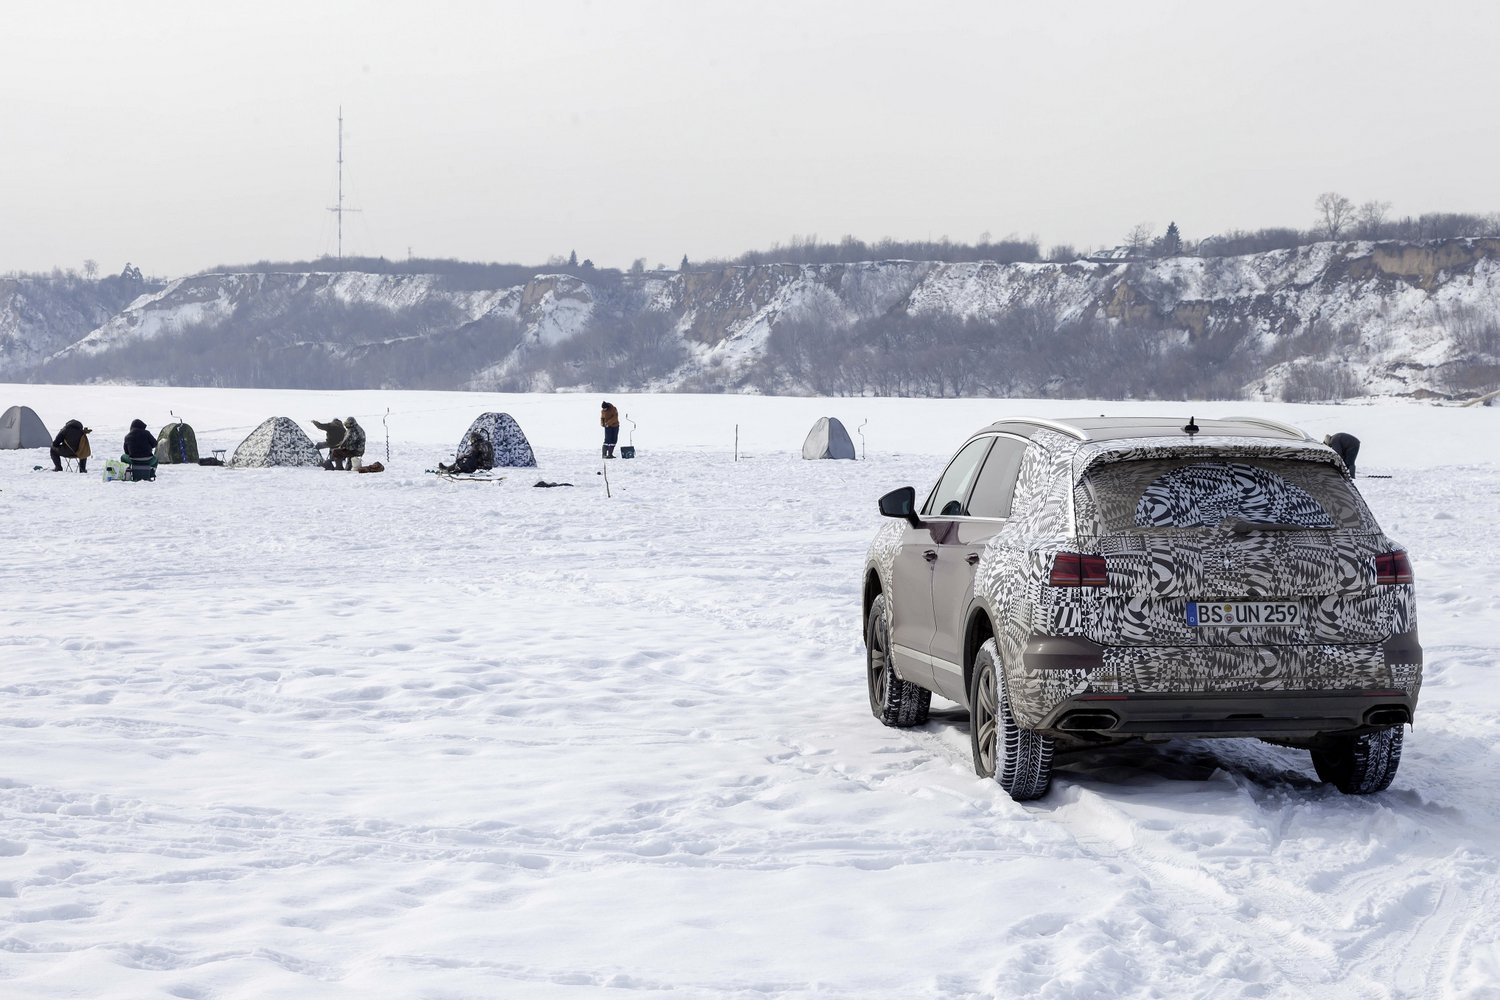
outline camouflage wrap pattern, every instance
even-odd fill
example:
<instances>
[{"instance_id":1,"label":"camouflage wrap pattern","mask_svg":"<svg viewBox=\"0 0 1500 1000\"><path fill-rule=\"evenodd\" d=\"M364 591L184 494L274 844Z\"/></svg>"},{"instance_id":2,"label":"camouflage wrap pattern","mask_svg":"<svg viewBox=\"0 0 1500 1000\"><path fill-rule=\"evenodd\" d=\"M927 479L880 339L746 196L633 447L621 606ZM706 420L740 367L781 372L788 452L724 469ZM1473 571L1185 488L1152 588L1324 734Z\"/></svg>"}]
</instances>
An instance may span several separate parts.
<instances>
[{"instance_id":1,"label":"camouflage wrap pattern","mask_svg":"<svg viewBox=\"0 0 1500 1000\"><path fill-rule=\"evenodd\" d=\"M1333 645L1261 646L1245 649L1228 647L1200 648L1185 647L1107 648L1104 669L1091 672L1088 690L1105 693L1161 693L1287 691L1326 691L1392 688L1391 670L1385 663L1381 644Z\"/></svg>"},{"instance_id":2,"label":"camouflage wrap pattern","mask_svg":"<svg viewBox=\"0 0 1500 1000\"><path fill-rule=\"evenodd\" d=\"M514 418L505 413L486 412L475 419L461 441L456 452L456 462L467 456L481 457L481 461L476 467L482 469L498 467L536 467L537 463L529 442Z\"/></svg>"},{"instance_id":3,"label":"camouflage wrap pattern","mask_svg":"<svg viewBox=\"0 0 1500 1000\"><path fill-rule=\"evenodd\" d=\"M236 468L260 468L278 466L321 466L322 457L304 431L288 417L272 417L263 422L238 446L227 465Z\"/></svg>"},{"instance_id":4,"label":"camouflage wrap pattern","mask_svg":"<svg viewBox=\"0 0 1500 1000\"><path fill-rule=\"evenodd\" d=\"M1375 531L1374 522L1362 500L1353 489L1330 490L1321 470L1331 468L1342 474L1342 466L1328 447L1311 443L1283 442L1269 443L1262 439L1222 436L1164 445L1162 439L1124 439L1084 444L1062 437L1076 454L1073 460L1073 498L1078 533L1095 537L1135 525L1136 494L1130 497L1131 489L1145 487L1139 477L1164 475L1187 460L1221 458L1227 452L1239 458L1254 458L1273 463L1277 475L1313 498L1337 525Z\"/></svg>"},{"instance_id":5,"label":"camouflage wrap pattern","mask_svg":"<svg viewBox=\"0 0 1500 1000\"><path fill-rule=\"evenodd\" d=\"M879 578L880 592L886 596L885 614L887 634L892 632L892 601L894 597L893 576L894 563L907 525L905 521L892 519L886 521L879 528L867 554L867 566L873 566ZM901 671L893 658L891 668L901 678ZM862 618L860 625L862 631L866 622Z\"/></svg>"},{"instance_id":6,"label":"camouflage wrap pattern","mask_svg":"<svg viewBox=\"0 0 1500 1000\"><path fill-rule=\"evenodd\" d=\"M1197 463L1164 473L1142 491L1134 514L1134 524L1143 527L1213 527L1227 518L1240 518L1248 521L1297 524L1307 528L1332 529L1335 525L1327 512L1305 491L1266 469L1241 463Z\"/></svg>"},{"instance_id":7,"label":"camouflage wrap pattern","mask_svg":"<svg viewBox=\"0 0 1500 1000\"><path fill-rule=\"evenodd\" d=\"M990 613L1013 711L1022 726L1035 726L1061 702L1083 693L1160 693L1398 689L1417 695L1421 667L1385 664L1381 643L1389 636L1417 627L1411 585L1375 586L1375 557L1398 546L1380 532L1362 499L1343 479L1343 467L1329 449L1316 443L1219 436L1188 440L1128 439L1084 443L1052 430L1038 430L1023 459L1010 518L982 551L974 576L974 599ZM1297 604L1296 624L1228 627L1188 625L1188 601L1262 600ZM1106 646L1103 669L1026 669L1021 654L1033 634L1082 637ZM1322 529L1314 532L1152 528L1148 525L1173 522L1160 511L1180 512L1190 523L1211 522L1240 489L1265 492L1262 508L1230 510L1232 516ZM1048 587L1053 557L1062 550L1105 555L1108 568L1108 587ZM882 527L869 554L894 611L890 573L907 526L895 521ZM1272 471L1233 460L1244 457L1266 460Z\"/></svg>"},{"instance_id":8,"label":"camouflage wrap pattern","mask_svg":"<svg viewBox=\"0 0 1500 1000\"><path fill-rule=\"evenodd\" d=\"M901 543L906 523L900 520L886 519L880 527L867 553L867 563L875 568L879 578L881 592L887 595L888 608L892 591L892 577L895 558Z\"/></svg>"}]
</instances>

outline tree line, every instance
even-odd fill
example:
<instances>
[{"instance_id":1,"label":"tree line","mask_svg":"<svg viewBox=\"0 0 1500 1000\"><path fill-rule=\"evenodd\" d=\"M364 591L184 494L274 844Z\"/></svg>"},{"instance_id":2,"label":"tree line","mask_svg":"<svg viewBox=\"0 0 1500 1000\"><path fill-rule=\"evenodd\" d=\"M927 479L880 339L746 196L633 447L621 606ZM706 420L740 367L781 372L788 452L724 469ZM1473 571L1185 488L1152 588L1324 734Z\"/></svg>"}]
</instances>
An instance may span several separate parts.
<instances>
[{"instance_id":1,"label":"tree line","mask_svg":"<svg viewBox=\"0 0 1500 1000\"><path fill-rule=\"evenodd\" d=\"M1187 255L1209 257L1246 255L1339 240L1389 240L1418 241L1471 237L1500 237L1500 213L1438 212L1393 216L1390 202L1371 199L1359 203L1332 190L1315 198L1313 222L1306 228L1280 226L1205 234L1195 240L1185 237L1174 220L1163 230L1146 221L1124 233L1120 243L1098 249L1125 248L1131 257L1154 258ZM1043 251L1039 238L1009 235L998 240L984 232L975 243L957 242L945 236L937 240L862 239L849 234L836 241L822 241L815 235L796 235L765 250L749 250L732 258L692 261L685 253L675 271L712 270L725 267L783 263L809 265L891 260L1017 263L1070 262L1095 255L1095 249L1060 242ZM665 274L671 271L661 262L648 271L645 256L634 259L627 272L594 264L574 251L555 255L542 264L499 263L428 257L392 258L361 256L276 260L216 265L197 274L341 272L438 275L451 290L479 290L521 285L541 274L569 274L594 284L617 285L624 275ZM98 262L85 260L83 270L56 268L41 272L10 272L5 276L68 283L100 281L162 287L167 279L143 276L139 268L127 263L120 277L98 279Z\"/></svg>"}]
</instances>

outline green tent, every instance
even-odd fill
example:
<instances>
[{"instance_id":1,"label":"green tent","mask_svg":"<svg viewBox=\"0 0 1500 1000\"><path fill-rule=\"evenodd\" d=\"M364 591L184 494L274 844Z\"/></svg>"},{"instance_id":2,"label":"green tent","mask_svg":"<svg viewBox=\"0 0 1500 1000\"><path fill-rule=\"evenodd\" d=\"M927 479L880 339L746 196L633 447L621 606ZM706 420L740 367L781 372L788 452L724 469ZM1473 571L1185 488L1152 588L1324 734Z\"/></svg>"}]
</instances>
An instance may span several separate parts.
<instances>
[{"instance_id":1,"label":"green tent","mask_svg":"<svg viewBox=\"0 0 1500 1000\"><path fill-rule=\"evenodd\" d=\"M186 423L178 421L165 425L158 436L158 442L155 454L159 464L196 464L200 460L194 430Z\"/></svg>"}]
</instances>

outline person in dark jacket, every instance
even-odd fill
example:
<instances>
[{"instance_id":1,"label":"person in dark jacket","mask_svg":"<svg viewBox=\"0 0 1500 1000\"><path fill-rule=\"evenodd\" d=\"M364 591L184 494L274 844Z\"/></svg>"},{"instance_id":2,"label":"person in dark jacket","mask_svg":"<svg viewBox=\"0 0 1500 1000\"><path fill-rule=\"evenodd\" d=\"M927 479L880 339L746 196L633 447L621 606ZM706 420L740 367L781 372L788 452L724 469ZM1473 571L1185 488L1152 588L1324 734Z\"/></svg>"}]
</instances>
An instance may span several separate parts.
<instances>
[{"instance_id":1,"label":"person in dark jacket","mask_svg":"<svg viewBox=\"0 0 1500 1000\"><path fill-rule=\"evenodd\" d=\"M315 419L311 421L314 426L324 432L325 440L315 445L318 450L328 448L330 457L324 463L325 468L331 469L336 467L332 457L333 450L341 444L346 434L346 430L343 421L338 418L334 418L326 423Z\"/></svg>"},{"instance_id":2,"label":"person in dark jacket","mask_svg":"<svg viewBox=\"0 0 1500 1000\"><path fill-rule=\"evenodd\" d=\"M355 468L352 460L362 458L365 450L366 436L364 429L360 426L354 416L349 416L343 422L345 433L342 441L330 451L329 457L336 469L347 470Z\"/></svg>"},{"instance_id":3,"label":"person in dark jacket","mask_svg":"<svg viewBox=\"0 0 1500 1000\"><path fill-rule=\"evenodd\" d=\"M1355 476L1355 464L1360 446L1359 438L1344 432L1338 432L1325 436L1323 443L1331 447L1343 461L1351 476Z\"/></svg>"},{"instance_id":4,"label":"person in dark jacket","mask_svg":"<svg viewBox=\"0 0 1500 1000\"><path fill-rule=\"evenodd\" d=\"M618 437L620 422L617 408L608 401L603 401L601 407L601 424L604 429L603 457L607 459L615 457L614 452Z\"/></svg>"},{"instance_id":5,"label":"person in dark jacket","mask_svg":"<svg viewBox=\"0 0 1500 1000\"><path fill-rule=\"evenodd\" d=\"M486 434L478 431L470 431L464 436L453 464L438 463L438 471L445 473L471 474L480 471L492 469L494 465L493 446Z\"/></svg>"},{"instance_id":6,"label":"person in dark jacket","mask_svg":"<svg viewBox=\"0 0 1500 1000\"><path fill-rule=\"evenodd\" d=\"M138 418L130 424L130 430L124 438L122 460L139 462L149 460L154 467L156 463L155 451L159 440L148 429L144 421Z\"/></svg>"},{"instance_id":7,"label":"person in dark jacket","mask_svg":"<svg viewBox=\"0 0 1500 1000\"><path fill-rule=\"evenodd\" d=\"M64 425L52 442L50 453L54 466L54 471L63 471L62 458L75 458L78 462L78 472L86 473L86 461L91 452L91 447L88 439L91 429L86 427L77 419L70 419Z\"/></svg>"}]
</instances>

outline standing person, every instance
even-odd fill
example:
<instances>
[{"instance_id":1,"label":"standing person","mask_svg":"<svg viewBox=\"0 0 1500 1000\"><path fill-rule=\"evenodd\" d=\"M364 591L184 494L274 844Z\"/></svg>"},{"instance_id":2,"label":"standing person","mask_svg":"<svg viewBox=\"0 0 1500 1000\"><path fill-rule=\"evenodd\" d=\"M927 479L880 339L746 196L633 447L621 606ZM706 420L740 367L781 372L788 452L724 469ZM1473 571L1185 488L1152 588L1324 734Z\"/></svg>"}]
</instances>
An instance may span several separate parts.
<instances>
[{"instance_id":1,"label":"standing person","mask_svg":"<svg viewBox=\"0 0 1500 1000\"><path fill-rule=\"evenodd\" d=\"M1323 443L1329 446L1340 456L1348 470L1351 477L1355 476L1355 464L1360 446L1359 438L1344 432L1338 432L1325 436Z\"/></svg>"},{"instance_id":2,"label":"standing person","mask_svg":"<svg viewBox=\"0 0 1500 1000\"><path fill-rule=\"evenodd\" d=\"M608 401L603 401L601 407L601 424L604 429L603 457L607 459L613 458L619 431L619 415L615 406Z\"/></svg>"},{"instance_id":3,"label":"standing person","mask_svg":"<svg viewBox=\"0 0 1500 1000\"><path fill-rule=\"evenodd\" d=\"M54 471L63 471L61 459L65 457L78 459L78 472L86 473L86 460L92 452L88 439L91 429L86 427L78 419L70 419L64 425L52 442L50 453L54 466Z\"/></svg>"},{"instance_id":4,"label":"standing person","mask_svg":"<svg viewBox=\"0 0 1500 1000\"><path fill-rule=\"evenodd\" d=\"M349 416L343 422L345 433L342 442L330 451L330 458L334 463L334 469L349 470L354 468L352 460L362 458L365 450L366 436L364 429L358 424L355 417Z\"/></svg>"}]
</instances>

